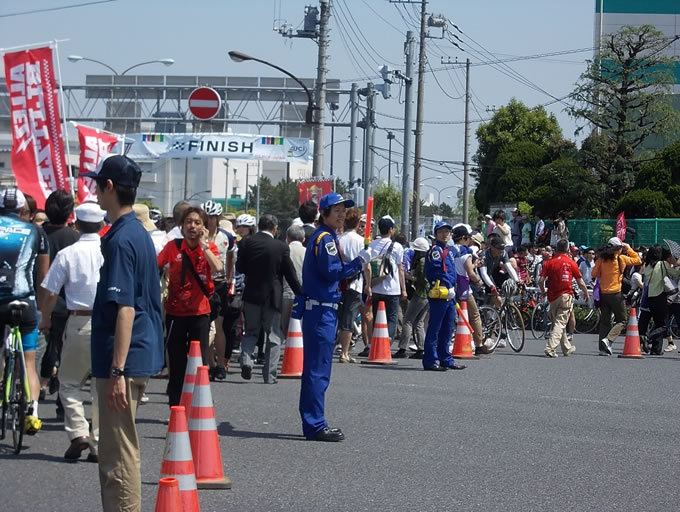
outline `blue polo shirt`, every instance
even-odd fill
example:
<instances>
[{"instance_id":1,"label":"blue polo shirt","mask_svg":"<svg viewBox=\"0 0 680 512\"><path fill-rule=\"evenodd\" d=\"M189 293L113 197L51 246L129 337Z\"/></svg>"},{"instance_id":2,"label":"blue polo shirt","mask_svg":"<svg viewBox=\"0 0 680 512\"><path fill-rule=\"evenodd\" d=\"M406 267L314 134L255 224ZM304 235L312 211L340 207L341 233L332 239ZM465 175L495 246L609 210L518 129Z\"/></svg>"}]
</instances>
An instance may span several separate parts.
<instances>
[{"instance_id":1,"label":"blue polo shirt","mask_svg":"<svg viewBox=\"0 0 680 512\"><path fill-rule=\"evenodd\" d=\"M124 370L125 377L138 377L155 375L162 368L164 354L160 296L160 285L154 246L150 236L136 217L133 211L120 217L102 239L101 244L104 263L101 269L92 315L91 353L93 378L106 378L110 376L113 355L114 339L118 305L134 307L135 313L130 346Z\"/></svg>"}]
</instances>

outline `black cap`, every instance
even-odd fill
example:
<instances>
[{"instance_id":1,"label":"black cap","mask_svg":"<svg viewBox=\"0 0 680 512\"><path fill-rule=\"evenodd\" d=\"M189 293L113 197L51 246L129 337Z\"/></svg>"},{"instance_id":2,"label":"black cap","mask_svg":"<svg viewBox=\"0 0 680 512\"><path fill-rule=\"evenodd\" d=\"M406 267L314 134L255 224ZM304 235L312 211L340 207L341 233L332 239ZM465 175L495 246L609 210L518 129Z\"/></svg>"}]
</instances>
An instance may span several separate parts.
<instances>
[{"instance_id":1,"label":"black cap","mask_svg":"<svg viewBox=\"0 0 680 512\"><path fill-rule=\"evenodd\" d=\"M504 243L500 237L494 237L491 242L491 246L497 249L502 249L506 248Z\"/></svg>"},{"instance_id":2,"label":"black cap","mask_svg":"<svg viewBox=\"0 0 680 512\"><path fill-rule=\"evenodd\" d=\"M396 226L395 225L394 220L389 216L385 216L378 220L378 226L379 232L383 233Z\"/></svg>"},{"instance_id":3,"label":"black cap","mask_svg":"<svg viewBox=\"0 0 680 512\"><path fill-rule=\"evenodd\" d=\"M106 158L97 170L83 174L80 176L96 179L109 179L113 182L120 185L133 188L137 188L141 178L141 170L136 162L126 156L120 155L115 155Z\"/></svg>"}]
</instances>

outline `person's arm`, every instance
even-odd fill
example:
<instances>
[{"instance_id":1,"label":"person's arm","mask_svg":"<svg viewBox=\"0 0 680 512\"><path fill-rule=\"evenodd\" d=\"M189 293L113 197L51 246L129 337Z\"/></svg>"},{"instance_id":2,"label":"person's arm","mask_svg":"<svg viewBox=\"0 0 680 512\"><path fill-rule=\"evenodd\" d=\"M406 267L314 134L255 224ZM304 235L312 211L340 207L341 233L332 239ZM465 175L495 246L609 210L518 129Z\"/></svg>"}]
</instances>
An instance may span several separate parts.
<instances>
[{"instance_id":1,"label":"person's arm","mask_svg":"<svg viewBox=\"0 0 680 512\"><path fill-rule=\"evenodd\" d=\"M112 368L119 368L124 369L131 341L132 329L135 316L135 309L131 306L126 306L119 304L118 306L114 338ZM124 410L128 405L126 394L126 382L123 376L109 378L108 405L110 410L116 412Z\"/></svg>"},{"instance_id":2,"label":"person's arm","mask_svg":"<svg viewBox=\"0 0 680 512\"><path fill-rule=\"evenodd\" d=\"M372 297L372 293L371 282L372 276L371 265L367 264L364 269L363 273L364 277L364 292L368 297Z\"/></svg>"},{"instance_id":3,"label":"person's arm","mask_svg":"<svg viewBox=\"0 0 680 512\"><path fill-rule=\"evenodd\" d=\"M38 308L41 312L41 321L39 327L40 332L46 332L51 327L51 315L56 304L58 294L65 284L69 279L67 269L65 265L65 253L57 253L54 261L51 267L39 282L41 283L39 289L38 295L41 299L38 304ZM47 253L48 263L49 266L49 256Z\"/></svg>"},{"instance_id":4,"label":"person's arm","mask_svg":"<svg viewBox=\"0 0 680 512\"><path fill-rule=\"evenodd\" d=\"M464 263L464 267L469 278L472 282L478 286L482 286L482 280L476 275L472 261L472 258L467 258Z\"/></svg>"},{"instance_id":5,"label":"person's arm","mask_svg":"<svg viewBox=\"0 0 680 512\"><path fill-rule=\"evenodd\" d=\"M507 236L511 231L508 226L506 222L505 224L501 225L502 224L496 224L496 228L505 236Z\"/></svg>"},{"instance_id":6,"label":"person's arm","mask_svg":"<svg viewBox=\"0 0 680 512\"><path fill-rule=\"evenodd\" d=\"M205 257L209 265L212 272L215 273L221 272L224 269L223 264L219 257L219 253L217 248L215 244L211 242L201 242L201 246Z\"/></svg>"},{"instance_id":7,"label":"person's arm","mask_svg":"<svg viewBox=\"0 0 680 512\"><path fill-rule=\"evenodd\" d=\"M309 242L315 244L315 250L311 252L314 255L317 268L317 271L329 281L339 281L357 274L363 267L364 261L359 256L350 262L343 264L340 258L333 238L329 235L325 235L317 244L316 240Z\"/></svg>"},{"instance_id":8,"label":"person's arm","mask_svg":"<svg viewBox=\"0 0 680 512\"><path fill-rule=\"evenodd\" d=\"M41 254L37 256L36 263L36 272L37 282L42 282L47 274L50 266L49 258L49 254ZM36 295L37 305L38 309L40 309L41 304L46 298L46 291L41 287L39 287Z\"/></svg>"},{"instance_id":9,"label":"person's arm","mask_svg":"<svg viewBox=\"0 0 680 512\"><path fill-rule=\"evenodd\" d=\"M398 266L399 272L399 277L401 293L401 297L402 299L407 298L407 294L405 286L405 278L403 264L399 264Z\"/></svg>"},{"instance_id":10,"label":"person's arm","mask_svg":"<svg viewBox=\"0 0 680 512\"><path fill-rule=\"evenodd\" d=\"M545 287L545 283L547 279L547 276L543 275L541 275L538 282L538 286L542 295L546 295L547 292Z\"/></svg>"},{"instance_id":11,"label":"person's arm","mask_svg":"<svg viewBox=\"0 0 680 512\"><path fill-rule=\"evenodd\" d=\"M620 259L624 262L625 266L631 266L640 265L642 262L638 254L627 244L623 244L623 249L626 253L625 256L622 252Z\"/></svg>"},{"instance_id":12,"label":"person's arm","mask_svg":"<svg viewBox=\"0 0 680 512\"><path fill-rule=\"evenodd\" d=\"M44 288L41 288L43 298L39 308L41 312L41 320L39 326L39 331L43 333L49 331L51 324L51 315L56 304L58 294L49 291Z\"/></svg>"},{"instance_id":13,"label":"person's arm","mask_svg":"<svg viewBox=\"0 0 680 512\"><path fill-rule=\"evenodd\" d=\"M578 277L577 282L584 295L583 299L587 304L589 301L589 296L588 289L583 279Z\"/></svg>"},{"instance_id":14,"label":"person's arm","mask_svg":"<svg viewBox=\"0 0 680 512\"><path fill-rule=\"evenodd\" d=\"M596 261L596 262L591 273L591 279L594 280L600 277L601 263L602 259L601 258Z\"/></svg>"},{"instance_id":15,"label":"person's arm","mask_svg":"<svg viewBox=\"0 0 680 512\"><path fill-rule=\"evenodd\" d=\"M235 251L231 251L227 253L226 265L227 263L226 276L226 281L229 286L233 280L234 275L235 259Z\"/></svg>"},{"instance_id":16,"label":"person's arm","mask_svg":"<svg viewBox=\"0 0 680 512\"><path fill-rule=\"evenodd\" d=\"M235 264L235 270L244 275L247 273L247 253L248 255L247 246L247 239L242 239L238 245L238 257Z\"/></svg>"}]
</instances>

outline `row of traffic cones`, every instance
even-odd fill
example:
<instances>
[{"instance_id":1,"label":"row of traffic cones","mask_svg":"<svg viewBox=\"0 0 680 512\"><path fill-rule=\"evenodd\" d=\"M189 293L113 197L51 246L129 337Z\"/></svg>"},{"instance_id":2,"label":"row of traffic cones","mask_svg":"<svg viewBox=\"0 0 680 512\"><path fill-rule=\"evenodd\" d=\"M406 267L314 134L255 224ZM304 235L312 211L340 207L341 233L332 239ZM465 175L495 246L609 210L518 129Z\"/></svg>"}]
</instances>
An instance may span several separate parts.
<instances>
[{"instance_id":1,"label":"row of traffic cones","mask_svg":"<svg viewBox=\"0 0 680 512\"><path fill-rule=\"evenodd\" d=\"M211 393L208 367L200 365L202 361L199 341L191 341L181 400L181 405L171 407L164 457L162 464L155 512L199 512L200 508L197 489L231 489L231 480L224 475L222 460Z\"/></svg>"}]
</instances>

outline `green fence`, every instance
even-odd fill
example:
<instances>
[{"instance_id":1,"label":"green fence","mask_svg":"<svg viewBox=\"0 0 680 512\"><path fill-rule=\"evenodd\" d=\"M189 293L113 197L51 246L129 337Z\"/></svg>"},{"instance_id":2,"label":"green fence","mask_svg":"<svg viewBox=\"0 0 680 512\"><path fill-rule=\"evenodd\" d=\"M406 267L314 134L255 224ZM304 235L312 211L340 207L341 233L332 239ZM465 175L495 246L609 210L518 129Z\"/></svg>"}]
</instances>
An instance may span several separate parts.
<instances>
[{"instance_id":1,"label":"green fence","mask_svg":"<svg viewBox=\"0 0 680 512\"><path fill-rule=\"evenodd\" d=\"M670 239L680 242L680 219L626 219L628 230L625 241L635 247L640 246L647 246L662 242L663 238ZM585 245L591 247L598 247L606 244L607 240L615 235L616 219L577 219L568 221L569 239L577 245Z\"/></svg>"}]
</instances>

